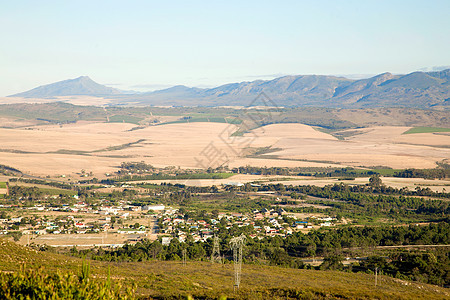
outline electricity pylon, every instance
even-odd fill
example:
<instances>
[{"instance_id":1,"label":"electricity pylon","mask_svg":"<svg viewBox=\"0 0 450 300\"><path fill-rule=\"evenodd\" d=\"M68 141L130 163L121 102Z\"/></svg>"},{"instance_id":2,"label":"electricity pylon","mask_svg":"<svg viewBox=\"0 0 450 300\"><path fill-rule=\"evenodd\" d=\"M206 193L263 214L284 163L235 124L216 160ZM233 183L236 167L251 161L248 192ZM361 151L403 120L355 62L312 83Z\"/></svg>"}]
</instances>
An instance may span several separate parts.
<instances>
[{"instance_id":1,"label":"electricity pylon","mask_svg":"<svg viewBox=\"0 0 450 300\"><path fill-rule=\"evenodd\" d=\"M222 259L220 255L220 249L219 238L216 236L214 236L213 243L213 250L211 256L211 263L219 262L220 264L222 261Z\"/></svg>"},{"instance_id":2,"label":"electricity pylon","mask_svg":"<svg viewBox=\"0 0 450 300\"><path fill-rule=\"evenodd\" d=\"M241 275L242 257L242 252L244 244L246 238L244 234L242 234L238 237L235 237L230 240L230 245L233 251L234 266L235 276L235 280L234 289L238 289L240 284Z\"/></svg>"}]
</instances>

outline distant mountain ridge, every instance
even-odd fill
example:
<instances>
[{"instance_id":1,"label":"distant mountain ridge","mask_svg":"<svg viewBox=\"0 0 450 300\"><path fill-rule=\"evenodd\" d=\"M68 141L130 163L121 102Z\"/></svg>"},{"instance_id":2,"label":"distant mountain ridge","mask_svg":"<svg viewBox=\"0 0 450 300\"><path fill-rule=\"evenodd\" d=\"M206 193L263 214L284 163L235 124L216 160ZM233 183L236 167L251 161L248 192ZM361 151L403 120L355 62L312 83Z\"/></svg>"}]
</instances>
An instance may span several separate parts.
<instances>
[{"instance_id":1,"label":"distant mountain ridge","mask_svg":"<svg viewBox=\"0 0 450 300\"><path fill-rule=\"evenodd\" d=\"M87 76L82 76L74 79L70 79L46 85L40 86L31 90L25 92L12 95L10 97L39 98L44 98L62 96L84 95L95 96L105 96L121 94L122 92L116 89L99 84L94 81Z\"/></svg>"},{"instance_id":2,"label":"distant mountain ridge","mask_svg":"<svg viewBox=\"0 0 450 300\"><path fill-rule=\"evenodd\" d=\"M13 95L19 97L45 97L77 95L107 96L114 99L114 103L121 104L132 103L136 105L208 106L248 106L263 91L278 106L296 107L309 106L344 108L397 107L427 108L440 107L450 107L450 69L441 71L433 72L415 72L404 75L394 75L390 73L383 73L366 79L354 80L342 77L322 75L309 75L285 76L269 80L257 80L249 82L231 83L208 89L186 87L181 85L151 92L136 94L125 94L118 90L98 84L85 76L48 85L42 86L26 92Z\"/></svg>"}]
</instances>

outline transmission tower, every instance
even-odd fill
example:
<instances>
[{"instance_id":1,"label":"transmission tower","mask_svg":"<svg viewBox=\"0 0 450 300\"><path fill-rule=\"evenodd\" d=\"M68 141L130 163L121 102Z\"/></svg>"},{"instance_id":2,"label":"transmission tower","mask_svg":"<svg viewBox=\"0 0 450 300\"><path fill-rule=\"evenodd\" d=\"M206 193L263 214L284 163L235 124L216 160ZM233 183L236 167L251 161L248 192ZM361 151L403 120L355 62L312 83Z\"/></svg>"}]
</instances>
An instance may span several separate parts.
<instances>
[{"instance_id":1,"label":"transmission tower","mask_svg":"<svg viewBox=\"0 0 450 300\"><path fill-rule=\"evenodd\" d=\"M233 251L234 266L235 276L235 281L234 288L235 290L239 288L241 276L242 256L242 252L244 244L246 238L244 234L242 234L238 237L235 237L230 240L230 245Z\"/></svg>"},{"instance_id":2,"label":"transmission tower","mask_svg":"<svg viewBox=\"0 0 450 300\"><path fill-rule=\"evenodd\" d=\"M222 259L220 253L220 249L219 238L216 236L214 236L213 243L213 250L211 256L211 263L219 262L220 264L222 261Z\"/></svg>"}]
</instances>

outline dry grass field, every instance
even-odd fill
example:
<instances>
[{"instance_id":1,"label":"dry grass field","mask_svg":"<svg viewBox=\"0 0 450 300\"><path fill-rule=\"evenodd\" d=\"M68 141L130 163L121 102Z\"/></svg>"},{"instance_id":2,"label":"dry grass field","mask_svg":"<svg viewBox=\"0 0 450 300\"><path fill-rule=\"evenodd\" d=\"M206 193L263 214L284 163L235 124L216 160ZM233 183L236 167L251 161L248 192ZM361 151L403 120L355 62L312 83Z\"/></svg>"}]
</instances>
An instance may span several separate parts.
<instances>
[{"instance_id":1,"label":"dry grass field","mask_svg":"<svg viewBox=\"0 0 450 300\"><path fill-rule=\"evenodd\" d=\"M393 168L436 168L436 161L450 158L450 136L445 134L425 133L402 135L411 127L384 126L348 130L352 134L344 140L330 139L323 138L319 132L317 136L305 137L299 136L280 138L272 147L283 149L277 152L269 153L283 159L318 161L329 161L345 165L354 166L385 166ZM289 130L289 127L279 128L281 135L283 131ZM274 129L271 134L276 134Z\"/></svg>"},{"instance_id":2,"label":"dry grass field","mask_svg":"<svg viewBox=\"0 0 450 300\"><path fill-rule=\"evenodd\" d=\"M332 166L385 166L395 168L435 168L436 162L450 158L450 135L445 134L423 133L402 135L411 127L397 127L389 126L352 129L344 140L339 140L333 136L303 124L276 124L258 128L241 136L231 136L238 129L235 125L223 123L183 123L152 126L137 130L135 124L119 123L79 122L73 124L28 126L19 128L0 128L0 151L2 156L1 163L34 175L61 175L74 176L83 169L100 177L115 170L123 161L144 161L157 167L170 166L178 166L184 168L214 167L224 163L232 167L249 165L290 167L299 166L323 167ZM249 149L270 148L271 151L248 157ZM10 119L0 119L0 127L11 123Z\"/></svg>"}]
</instances>

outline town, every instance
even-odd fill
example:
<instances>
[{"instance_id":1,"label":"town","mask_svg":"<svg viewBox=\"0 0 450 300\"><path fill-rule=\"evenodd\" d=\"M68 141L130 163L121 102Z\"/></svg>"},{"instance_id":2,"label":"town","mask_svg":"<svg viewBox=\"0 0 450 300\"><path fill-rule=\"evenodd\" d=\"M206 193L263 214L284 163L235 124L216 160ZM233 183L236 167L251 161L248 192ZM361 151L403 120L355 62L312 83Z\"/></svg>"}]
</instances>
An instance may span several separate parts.
<instances>
[{"instance_id":1,"label":"town","mask_svg":"<svg viewBox=\"0 0 450 300\"><path fill-rule=\"evenodd\" d=\"M221 212L214 210L208 213L204 210L197 214L183 208L179 209L161 204L151 205L131 205L132 201L120 200L114 205L104 198L97 201L79 201L78 196L74 195L74 205L64 204L55 206L44 204L37 204L30 206L25 206L9 204L0 204L2 211L0 215L0 234L13 236L17 240L27 244L33 243L50 246L113 247L121 246L125 243L134 243L145 238L152 240L161 237L164 244L168 244L172 238L178 238L181 243L188 238L194 241L205 241L213 236L219 225L224 226L228 229L245 227L245 231L253 238L278 235L284 237L296 231L306 232L311 229L323 226L332 226L339 220L322 214L303 214L303 218L299 217L294 213L287 213L283 208L254 210L249 213L227 212ZM88 235L92 237L84 239L80 237L70 240L75 235ZM45 239L46 235L58 236L51 239ZM95 245L91 243L93 237L97 237Z\"/></svg>"}]
</instances>

